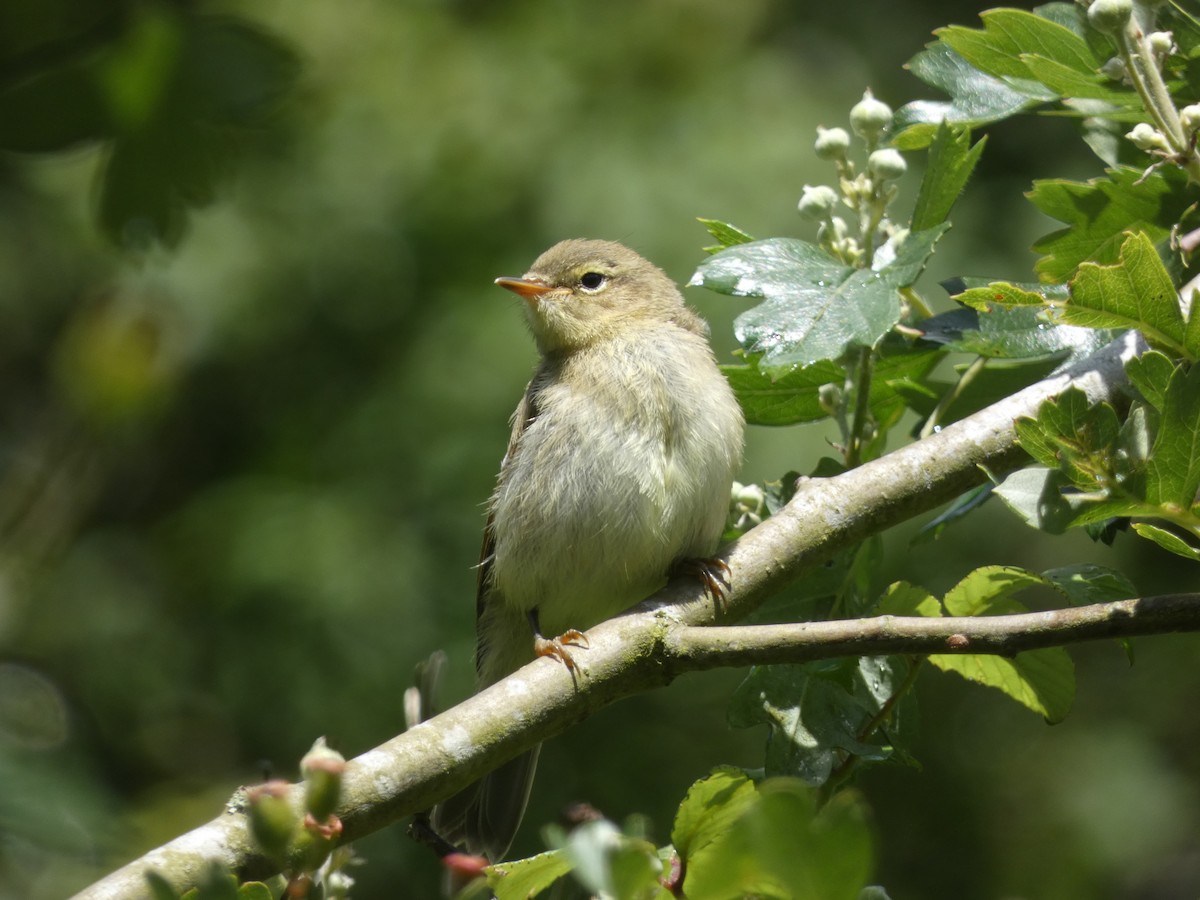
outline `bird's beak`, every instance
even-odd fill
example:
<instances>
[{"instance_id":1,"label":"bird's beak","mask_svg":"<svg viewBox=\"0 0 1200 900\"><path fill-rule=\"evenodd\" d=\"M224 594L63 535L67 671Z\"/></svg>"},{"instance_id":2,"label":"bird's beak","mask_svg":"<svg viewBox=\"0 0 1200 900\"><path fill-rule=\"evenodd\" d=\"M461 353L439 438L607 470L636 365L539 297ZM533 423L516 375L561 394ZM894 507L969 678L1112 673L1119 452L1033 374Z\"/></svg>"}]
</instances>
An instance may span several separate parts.
<instances>
[{"instance_id":1,"label":"bird's beak","mask_svg":"<svg viewBox=\"0 0 1200 900\"><path fill-rule=\"evenodd\" d=\"M552 290L550 286L540 281L521 278L501 277L494 280L496 284L517 294L527 301L532 303L545 294Z\"/></svg>"}]
</instances>

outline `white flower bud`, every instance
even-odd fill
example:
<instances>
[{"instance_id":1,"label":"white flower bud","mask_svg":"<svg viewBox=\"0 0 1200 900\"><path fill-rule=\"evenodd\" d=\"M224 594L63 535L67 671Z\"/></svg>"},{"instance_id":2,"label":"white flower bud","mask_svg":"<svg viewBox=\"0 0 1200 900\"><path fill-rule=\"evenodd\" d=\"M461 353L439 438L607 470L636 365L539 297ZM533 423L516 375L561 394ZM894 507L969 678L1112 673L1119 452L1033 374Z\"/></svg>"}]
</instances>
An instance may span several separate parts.
<instances>
[{"instance_id":1,"label":"white flower bud","mask_svg":"<svg viewBox=\"0 0 1200 900\"><path fill-rule=\"evenodd\" d=\"M907 164L900 152L891 148L884 148L871 153L867 161L867 170L876 177L883 180L892 180L900 178L907 171Z\"/></svg>"},{"instance_id":2,"label":"white flower bud","mask_svg":"<svg viewBox=\"0 0 1200 900\"><path fill-rule=\"evenodd\" d=\"M1193 104L1183 108L1180 112L1180 122L1186 134L1190 136L1194 132L1200 131L1200 104Z\"/></svg>"},{"instance_id":3,"label":"white flower bud","mask_svg":"<svg viewBox=\"0 0 1200 900\"><path fill-rule=\"evenodd\" d=\"M1101 74L1111 80L1120 82L1125 80L1127 73L1127 68L1124 60L1119 57L1111 57L1100 69Z\"/></svg>"},{"instance_id":4,"label":"white flower bud","mask_svg":"<svg viewBox=\"0 0 1200 900\"><path fill-rule=\"evenodd\" d=\"M1147 41L1153 53L1160 59L1167 57L1177 49L1171 32L1160 32L1150 33L1147 37Z\"/></svg>"},{"instance_id":5,"label":"white flower bud","mask_svg":"<svg viewBox=\"0 0 1200 900\"><path fill-rule=\"evenodd\" d=\"M863 99L850 110L850 121L852 128L856 134L869 141L878 139L891 123L893 113L890 107L885 103L874 98L872 92L868 89L864 94Z\"/></svg>"},{"instance_id":6,"label":"white flower bud","mask_svg":"<svg viewBox=\"0 0 1200 900\"><path fill-rule=\"evenodd\" d=\"M819 185L815 186L805 185L798 206L798 210L802 216L811 220L820 221L826 219L837 204L838 196L834 189L825 185Z\"/></svg>"},{"instance_id":7,"label":"white flower bud","mask_svg":"<svg viewBox=\"0 0 1200 900\"><path fill-rule=\"evenodd\" d=\"M1089 23L1097 30L1106 34L1114 34L1126 26L1132 16L1133 8L1133 0L1094 0L1089 7L1087 13Z\"/></svg>"},{"instance_id":8,"label":"white flower bud","mask_svg":"<svg viewBox=\"0 0 1200 900\"><path fill-rule=\"evenodd\" d=\"M1167 151L1169 147L1165 138L1160 132L1147 123L1139 123L1124 136L1140 149L1146 151L1158 150Z\"/></svg>"},{"instance_id":9,"label":"white flower bud","mask_svg":"<svg viewBox=\"0 0 1200 900\"><path fill-rule=\"evenodd\" d=\"M818 126L817 131L817 138L815 144L815 153L819 158L827 160L836 160L845 158L850 145L850 136L843 128L825 128Z\"/></svg>"}]
</instances>

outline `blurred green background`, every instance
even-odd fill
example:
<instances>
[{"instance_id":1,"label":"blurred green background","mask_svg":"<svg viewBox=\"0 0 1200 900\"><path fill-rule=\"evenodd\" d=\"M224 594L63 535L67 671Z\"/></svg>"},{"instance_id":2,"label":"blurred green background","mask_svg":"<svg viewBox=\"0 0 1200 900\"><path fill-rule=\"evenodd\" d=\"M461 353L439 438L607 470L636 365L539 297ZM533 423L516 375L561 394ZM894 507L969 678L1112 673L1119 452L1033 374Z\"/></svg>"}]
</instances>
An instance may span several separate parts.
<instances>
[{"instance_id":1,"label":"blurred green background","mask_svg":"<svg viewBox=\"0 0 1200 900\"><path fill-rule=\"evenodd\" d=\"M507 437L507 421L535 358L515 299L489 284L568 235L623 240L685 282L709 241L694 217L725 218L757 236L810 233L793 211L802 185L831 178L810 152L816 125L841 125L866 85L894 107L927 91L900 67L942 23L975 24L982 5L960 2L613 0L171 3L160 0L5 0L0 22L0 898L57 898L217 813L235 786L275 773L288 777L316 735L354 756L402 729L401 698L415 664L439 646L452 658L447 701L470 690L474 574L484 502ZM1194 898L1200 889L1200 654L1194 637L1141 640L1132 670L1116 646L1080 648L1077 712L1053 730L999 696L930 674L922 684L924 770L878 768L862 781L878 834L878 880L900 898ZM540 849L537 827L569 800L588 800L616 819L644 811L662 843L685 787L717 763L760 766L762 734L727 730L723 704L740 673L697 675L609 710L548 745L518 853ZM999 128L924 284L943 309L936 279L961 274L1031 278L1030 243L1048 228L1021 197L1033 177L1099 174L1064 120L1031 119ZM912 527L888 539L888 574L942 591L978 563L1054 566L1085 560L1124 566L1145 593L1187 585L1185 570L1151 547L1095 548L1082 536L1050 540L992 508L932 544L908 545ZM396 827L363 842L356 897L434 897L439 867ZM813 429L751 430L746 482L813 465L828 434ZM689 290L727 360L739 300Z\"/></svg>"}]
</instances>

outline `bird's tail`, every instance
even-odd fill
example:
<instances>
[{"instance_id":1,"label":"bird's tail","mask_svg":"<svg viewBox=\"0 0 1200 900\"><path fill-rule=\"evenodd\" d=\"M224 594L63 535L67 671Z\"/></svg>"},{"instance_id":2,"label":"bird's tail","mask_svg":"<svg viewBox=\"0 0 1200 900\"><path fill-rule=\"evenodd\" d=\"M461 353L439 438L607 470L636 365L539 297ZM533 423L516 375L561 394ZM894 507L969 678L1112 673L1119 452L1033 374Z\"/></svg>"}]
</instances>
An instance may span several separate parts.
<instances>
[{"instance_id":1,"label":"bird's tail","mask_svg":"<svg viewBox=\"0 0 1200 900\"><path fill-rule=\"evenodd\" d=\"M540 749L540 745L511 760L434 808L431 815L431 825L434 831L448 842L472 854L484 856L493 863L501 860L508 851L523 817L529 796Z\"/></svg>"}]
</instances>

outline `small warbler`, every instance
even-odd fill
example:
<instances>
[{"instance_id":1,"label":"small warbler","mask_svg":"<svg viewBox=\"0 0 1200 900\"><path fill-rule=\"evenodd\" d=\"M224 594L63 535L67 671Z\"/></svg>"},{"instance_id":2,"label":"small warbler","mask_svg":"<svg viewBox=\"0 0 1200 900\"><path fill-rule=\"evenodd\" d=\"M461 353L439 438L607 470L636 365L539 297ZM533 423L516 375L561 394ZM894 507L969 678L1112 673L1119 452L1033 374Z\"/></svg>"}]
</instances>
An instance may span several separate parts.
<instances>
[{"instance_id":1,"label":"small warbler","mask_svg":"<svg viewBox=\"0 0 1200 900\"><path fill-rule=\"evenodd\" d=\"M726 519L733 476L741 461L744 424L742 412L707 343L708 326L686 305L678 289L663 271L620 243L596 240L566 240L545 251L522 278L498 278L495 283L521 296L541 359L513 418L511 437L490 502L478 579L476 667L480 689L495 682L540 655L554 656L574 670L571 646L587 646L581 630L620 612L656 591L676 565L713 555ZM538 753L535 747L435 809L432 827L450 842L495 861L506 853L523 815Z\"/></svg>"}]
</instances>

